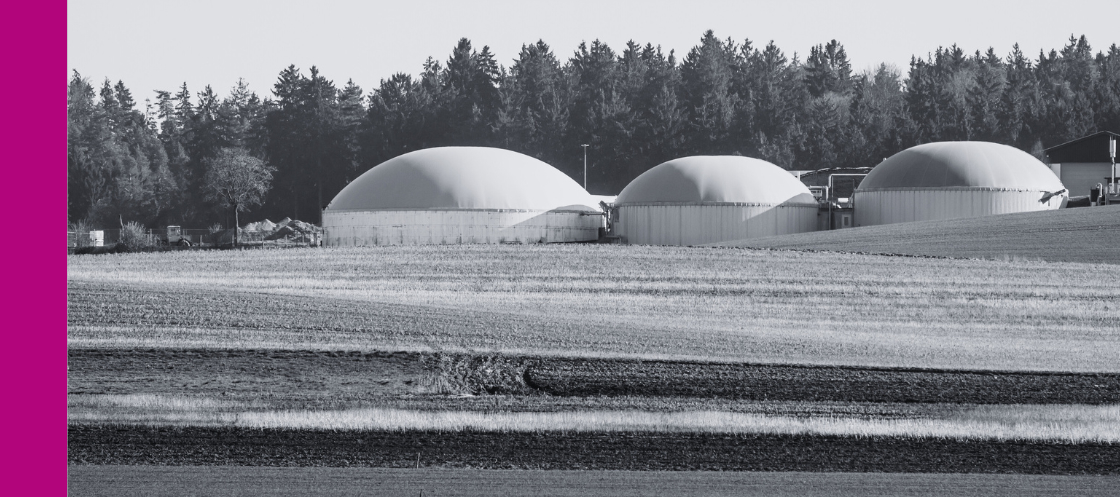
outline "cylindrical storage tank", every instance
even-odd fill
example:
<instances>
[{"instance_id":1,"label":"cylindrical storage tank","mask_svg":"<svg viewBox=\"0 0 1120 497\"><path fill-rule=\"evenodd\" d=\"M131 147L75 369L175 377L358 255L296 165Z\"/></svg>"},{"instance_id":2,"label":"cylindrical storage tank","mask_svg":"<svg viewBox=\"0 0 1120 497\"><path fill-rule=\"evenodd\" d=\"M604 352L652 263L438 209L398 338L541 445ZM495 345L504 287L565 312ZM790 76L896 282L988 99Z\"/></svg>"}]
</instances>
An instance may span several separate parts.
<instances>
[{"instance_id":1,"label":"cylindrical storage tank","mask_svg":"<svg viewBox=\"0 0 1120 497\"><path fill-rule=\"evenodd\" d=\"M373 167L343 188L323 212L324 243L329 246L420 244L471 244L571 242L596 240L605 218L594 199L570 177L538 159L507 150L482 147L441 147L410 152Z\"/></svg>"},{"instance_id":2,"label":"cylindrical storage tank","mask_svg":"<svg viewBox=\"0 0 1120 497\"><path fill-rule=\"evenodd\" d=\"M936 142L916 146L897 153L873 168L854 193L855 226L865 226L927 220L952 219L997 214L1054 209L1060 208L1069 197L1062 183L1049 168L1029 154L1009 146L987 142Z\"/></svg>"},{"instance_id":3,"label":"cylindrical storage tank","mask_svg":"<svg viewBox=\"0 0 1120 497\"><path fill-rule=\"evenodd\" d=\"M811 231L816 230L818 205L807 187L786 171L771 163L757 159L735 156L693 156L673 160L654 167L637 177L622 190L614 204L613 232L632 244L667 245L695 245Z\"/></svg>"}]
</instances>

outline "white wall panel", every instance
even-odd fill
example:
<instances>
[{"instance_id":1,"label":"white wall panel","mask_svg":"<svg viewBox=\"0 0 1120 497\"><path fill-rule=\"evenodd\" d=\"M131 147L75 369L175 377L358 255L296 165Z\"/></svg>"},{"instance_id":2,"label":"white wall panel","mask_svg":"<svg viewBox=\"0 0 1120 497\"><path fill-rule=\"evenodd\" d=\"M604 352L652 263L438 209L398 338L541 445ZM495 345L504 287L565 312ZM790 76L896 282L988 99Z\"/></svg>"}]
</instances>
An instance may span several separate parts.
<instances>
[{"instance_id":1,"label":"white wall panel","mask_svg":"<svg viewBox=\"0 0 1120 497\"><path fill-rule=\"evenodd\" d=\"M864 226L928 220L937 220L1055 209L1059 208L1065 195L1055 196L1045 203L1040 203L1043 193L1039 191L1000 190L987 188L949 188L939 189L929 188L925 189L912 189L857 191L854 198L855 206L855 226Z\"/></svg>"},{"instance_id":2,"label":"white wall panel","mask_svg":"<svg viewBox=\"0 0 1120 497\"><path fill-rule=\"evenodd\" d=\"M617 206L618 218L614 224L614 234L623 236L629 244L662 245L694 245L810 231L816 230L818 209L817 205L772 206L750 205L714 205L692 204L670 205L638 204Z\"/></svg>"},{"instance_id":3,"label":"white wall panel","mask_svg":"<svg viewBox=\"0 0 1120 497\"><path fill-rule=\"evenodd\" d=\"M327 246L351 246L435 244L553 243L558 242L592 241L598 239L598 229L604 225L603 217L598 215L583 215L577 211L441 210L387 211L327 211L323 213L324 239Z\"/></svg>"}]
</instances>

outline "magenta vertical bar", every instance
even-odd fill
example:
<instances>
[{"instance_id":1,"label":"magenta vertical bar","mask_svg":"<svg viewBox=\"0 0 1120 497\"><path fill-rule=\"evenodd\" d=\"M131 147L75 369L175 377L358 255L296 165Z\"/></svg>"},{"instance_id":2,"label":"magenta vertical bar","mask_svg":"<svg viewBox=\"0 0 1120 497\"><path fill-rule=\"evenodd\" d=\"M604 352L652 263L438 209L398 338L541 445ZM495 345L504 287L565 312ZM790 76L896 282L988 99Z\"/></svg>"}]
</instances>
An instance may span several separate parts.
<instances>
[{"instance_id":1,"label":"magenta vertical bar","mask_svg":"<svg viewBox=\"0 0 1120 497\"><path fill-rule=\"evenodd\" d=\"M17 225L7 230L2 244L4 273L2 342L0 346L0 372L4 379L3 431L0 454L3 477L0 481L0 495L66 495L66 270L64 232L66 217L66 2L57 0L35 2L5 2L0 9L0 45L4 47L7 75L1 84L6 95L3 105L3 197L6 210Z\"/></svg>"}]
</instances>

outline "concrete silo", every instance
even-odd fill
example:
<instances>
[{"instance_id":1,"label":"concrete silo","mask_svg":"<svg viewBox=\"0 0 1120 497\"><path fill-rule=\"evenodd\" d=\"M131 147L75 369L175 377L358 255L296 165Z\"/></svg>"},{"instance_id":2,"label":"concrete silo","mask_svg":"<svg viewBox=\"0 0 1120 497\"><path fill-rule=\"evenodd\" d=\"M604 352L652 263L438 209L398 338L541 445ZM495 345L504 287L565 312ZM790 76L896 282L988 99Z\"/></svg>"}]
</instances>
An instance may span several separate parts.
<instances>
[{"instance_id":1,"label":"concrete silo","mask_svg":"<svg viewBox=\"0 0 1120 497\"><path fill-rule=\"evenodd\" d=\"M1061 207L1068 197L1061 182L1049 168L1029 154L1012 147L988 142L937 142L912 147L892 156L873 168L854 193L855 226L864 226L926 220L948 219L1007 213L1055 209Z\"/></svg>"},{"instance_id":2,"label":"concrete silo","mask_svg":"<svg viewBox=\"0 0 1120 497\"><path fill-rule=\"evenodd\" d=\"M673 160L656 166L637 177L622 190L614 204L613 234L623 237L626 243L660 245L694 245L810 231L816 230L818 204L806 186L786 171L766 161L738 156L692 156Z\"/></svg>"},{"instance_id":3,"label":"concrete silo","mask_svg":"<svg viewBox=\"0 0 1120 497\"><path fill-rule=\"evenodd\" d=\"M502 149L479 147L441 147L410 152L373 167L346 186L323 212L324 240L330 246L415 244L534 243L585 241L597 239L604 220L596 201L572 179L544 162L522 154Z\"/></svg>"}]
</instances>

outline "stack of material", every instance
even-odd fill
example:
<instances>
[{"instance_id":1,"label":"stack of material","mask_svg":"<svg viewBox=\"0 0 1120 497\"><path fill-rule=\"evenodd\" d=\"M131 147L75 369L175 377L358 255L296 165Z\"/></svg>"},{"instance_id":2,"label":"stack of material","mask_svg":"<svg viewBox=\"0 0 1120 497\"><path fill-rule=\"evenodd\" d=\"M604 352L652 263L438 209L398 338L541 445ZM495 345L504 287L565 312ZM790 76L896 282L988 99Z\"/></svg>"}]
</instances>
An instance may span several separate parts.
<instances>
[{"instance_id":1,"label":"stack of material","mask_svg":"<svg viewBox=\"0 0 1120 497\"><path fill-rule=\"evenodd\" d=\"M249 223L242 228L243 231L250 232L258 232L271 233L275 231L278 225L266 219L260 222Z\"/></svg>"},{"instance_id":2,"label":"stack of material","mask_svg":"<svg viewBox=\"0 0 1120 497\"><path fill-rule=\"evenodd\" d=\"M318 240L322 232L321 228L312 224L289 218L285 218L276 223L267 220L247 224L241 229L241 233L252 232L257 236L256 240L272 241L277 240L285 240L295 242L306 242ZM232 232L221 238L221 243L232 243Z\"/></svg>"}]
</instances>

